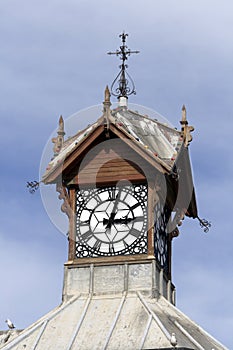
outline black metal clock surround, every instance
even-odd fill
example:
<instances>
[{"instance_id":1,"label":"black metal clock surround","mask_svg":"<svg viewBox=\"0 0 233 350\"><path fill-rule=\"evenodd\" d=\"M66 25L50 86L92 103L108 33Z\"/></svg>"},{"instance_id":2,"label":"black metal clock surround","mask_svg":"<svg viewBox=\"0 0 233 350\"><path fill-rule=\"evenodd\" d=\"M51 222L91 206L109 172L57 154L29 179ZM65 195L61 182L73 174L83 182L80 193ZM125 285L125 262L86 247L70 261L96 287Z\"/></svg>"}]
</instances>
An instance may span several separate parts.
<instances>
[{"instance_id":1,"label":"black metal clock surround","mask_svg":"<svg viewBox=\"0 0 233 350\"><path fill-rule=\"evenodd\" d=\"M163 202L158 202L155 207L154 210L154 241L155 253L156 259L160 266L161 267L166 271L164 272L168 272L169 266L169 237L168 230L167 226L169 221L170 215L170 211L167 206L162 203Z\"/></svg>"},{"instance_id":2,"label":"black metal clock surround","mask_svg":"<svg viewBox=\"0 0 233 350\"><path fill-rule=\"evenodd\" d=\"M94 257L103 256L112 256L138 254L143 254L147 253L147 208L148 192L146 184L128 184L122 185L99 187L82 188L76 191L76 258Z\"/></svg>"}]
</instances>

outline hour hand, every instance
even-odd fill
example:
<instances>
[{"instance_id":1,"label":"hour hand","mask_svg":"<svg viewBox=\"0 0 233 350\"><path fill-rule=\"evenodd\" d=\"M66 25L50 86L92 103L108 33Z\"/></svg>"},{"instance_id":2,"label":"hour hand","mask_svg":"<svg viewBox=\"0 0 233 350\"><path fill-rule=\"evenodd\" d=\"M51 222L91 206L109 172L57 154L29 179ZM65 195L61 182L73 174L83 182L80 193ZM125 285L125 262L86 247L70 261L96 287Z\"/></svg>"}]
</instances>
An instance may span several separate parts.
<instances>
[{"instance_id":1,"label":"hour hand","mask_svg":"<svg viewBox=\"0 0 233 350\"><path fill-rule=\"evenodd\" d=\"M114 223L118 224L122 224L126 225L130 222L134 220L134 218L128 218L126 215L125 217L117 219L115 219Z\"/></svg>"},{"instance_id":2,"label":"hour hand","mask_svg":"<svg viewBox=\"0 0 233 350\"><path fill-rule=\"evenodd\" d=\"M111 222L111 224L122 224L126 225L131 222L133 221L134 222L139 222L143 221L144 217L143 216L135 217L129 218L131 217L123 216L125 217L115 219L113 218ZM103 222L103 224L106 225L106 228L110 228L111 227L110 224L110 219L105 219L104 217Z\"/></svg>"},{"instance_id":3,"label":"hour hand","mask_svg":"<svg viewBox=\"0 0 233 350\"><path fill-rule=\"evenodd\" d=\"M117 212L112 212L110 216L109 220L105 219L103 220L103 224L106 224L106 228L109 229L111 228L112 224L114 224L114 220L116 213Z\"/></svg>"}]
</instances>

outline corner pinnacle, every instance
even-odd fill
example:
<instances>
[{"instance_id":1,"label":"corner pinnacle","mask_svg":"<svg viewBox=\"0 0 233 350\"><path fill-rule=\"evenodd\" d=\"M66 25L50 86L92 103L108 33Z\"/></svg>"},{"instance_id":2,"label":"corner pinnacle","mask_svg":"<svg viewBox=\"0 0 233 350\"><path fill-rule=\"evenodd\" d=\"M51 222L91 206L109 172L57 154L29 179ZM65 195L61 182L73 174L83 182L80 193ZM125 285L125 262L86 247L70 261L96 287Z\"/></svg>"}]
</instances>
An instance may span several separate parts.
<instances>
[{"instance_id":1,"label":"corner pinnacle","mask_svg":"<svg viewBox=\"0 0 233 350\"><path fill-rule=\"evenodd\" d=\"M108 102L109 104L110 100L110 92L108 86L108 84L105 89L105 98L104 102Z\"/></svg>"},{"instance_id":2,"label":"corner pinnacle","mask_svg":"<svg viewBox=\"0 0 233 350\"><path fill-rule=\"evenodd\" d=\"M186 114L186 108L184 104L182 107L182 119L180 123L183 125L184 124L188 124Z\"/></svg>"},{"instance_id":3,"label":"corner pinnacle","mask_svg":"<svg viewBox=\"0 0 233 350\"><path fill-rule=\"evenodd\" d=\"M186 115L186 109L185 105L183 105L182 110L182 117L180 122L181 126L181 134L183 138L183 140L185 147L188 147L189 145L192 140L191 132L194 131L194 127L193 126L189 126L188 123Z\"/></svg>"}]
</instances>

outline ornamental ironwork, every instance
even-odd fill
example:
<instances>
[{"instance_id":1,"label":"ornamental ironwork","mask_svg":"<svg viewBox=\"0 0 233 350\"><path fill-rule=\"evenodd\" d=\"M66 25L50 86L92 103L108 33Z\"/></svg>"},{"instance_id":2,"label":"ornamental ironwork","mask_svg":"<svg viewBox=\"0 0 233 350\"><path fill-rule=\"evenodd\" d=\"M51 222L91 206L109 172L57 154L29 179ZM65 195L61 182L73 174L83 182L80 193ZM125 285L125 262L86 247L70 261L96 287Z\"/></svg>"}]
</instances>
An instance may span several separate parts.
<instances>
[{"instance_id":1,"label":"ornamental ironwork","mask_svg":"<svg viewBox=\"0 0 233 350\"><path fill-rule=\"evenodd\" d=\"M136 54L140 52L138 51L133 51L129 49L126 45L126 39L128 35L129 34L123 33L119 35L122 41L122 46L121 44L120 49L118 49L114 52L108 52L109 55L114 55L119 56L123 63L119 66L120 70L120 71L117 76L113 82L111 86L111 94L119 98L122 97L126 97L132 94L136 94L134 82L126 70L128 66L125 62L131 54Z\"/></svg>"},{"instance_id":2,"label":"ornamental ironwork","mask_svg":"<svg viewBox=\"0 0 233 350\"><path fill-rule=\"evenodd\" d=\"M164 204L159 201L156 205L154 211L154 238L155 254L157 261L161 267L162 268L167 272L168 272L169 268L169 256L168 258L169 250L169 236L167 227L170 216L170 211L166 205L164 207Z\"/></svg>"},{"instance_id":3,"label":"ornamental ironwork","mask_svg":"<svg viewBox=\"0 0 233 350\"><path fill-rule=\"evenodd\" d=\"M39 182L35 180L36 181L31 181L29 182L28 180L27 185L27 187L30 193L33 194L38 190L40 183L41 182Z\"/></svg>"}]
</instances>

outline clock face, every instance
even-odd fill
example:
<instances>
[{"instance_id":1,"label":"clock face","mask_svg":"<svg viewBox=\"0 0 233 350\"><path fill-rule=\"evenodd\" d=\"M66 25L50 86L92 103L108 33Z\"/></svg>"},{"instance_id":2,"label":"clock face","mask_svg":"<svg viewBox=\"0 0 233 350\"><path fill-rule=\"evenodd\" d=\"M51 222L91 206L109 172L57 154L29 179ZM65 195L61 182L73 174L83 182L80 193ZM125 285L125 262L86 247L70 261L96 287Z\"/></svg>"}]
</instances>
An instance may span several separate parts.
<instances>
[{"instance_id":1,"label":"clock face","mask_svg":"<svg viewBox=\"0 0 233 350\"><path fill-rule=\"evenodd\" d=\"M167 225L169 216L167 215L169 214L168 210L166 206L164 208L163 205L159 202L158 202L155 207L154 214L155 219L154 226L154 236L155 244L154 242L155 250L155 255L158 262L161 267L165 269L165 271L168 270L168 240Z\"/></svg>"},{"instance_id":2,"label":"clock face","mask_svg":"<svg viewBox=\"0 0 233 350\"><path fill-rule=\"evenodd\" d=\"M110 186L106 187L82 189L77 191L77 210L76 214L77 222L76 230L77 234L76 239L76 257L90 257L120 255L147 253L147 186L144 184L135 185L131 184L124 186Z\"/></svg>"}]
</instances>

